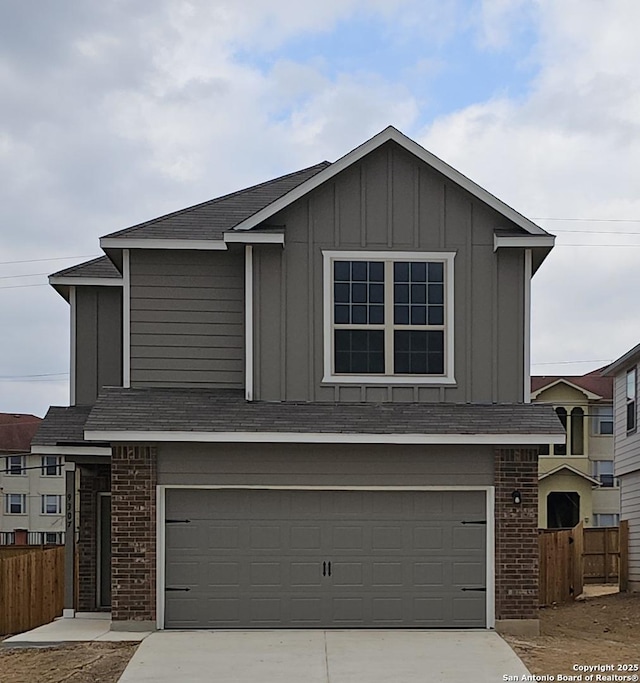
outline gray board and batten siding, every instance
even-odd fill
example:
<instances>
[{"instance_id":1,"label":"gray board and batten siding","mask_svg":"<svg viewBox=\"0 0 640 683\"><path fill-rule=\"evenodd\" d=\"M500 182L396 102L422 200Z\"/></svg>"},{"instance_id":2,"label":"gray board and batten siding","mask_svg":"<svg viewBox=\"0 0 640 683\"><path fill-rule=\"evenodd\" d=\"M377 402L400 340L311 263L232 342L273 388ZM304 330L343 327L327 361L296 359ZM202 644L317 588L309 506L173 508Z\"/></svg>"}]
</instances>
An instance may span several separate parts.
<instances>
[{"instance_id":1,"label":"gray board and batten siding","mask_svg":"<svg viewBox=\"0 0 640 683\"><path fill-rule=\"evenodd\" d=\"M226 251L206 251L130 250L131 290L131 386L244 388L244 251L240 246Z\"/></svg>"},{"instance_id":2,"label":"gray board and batten siding","mask_svg":"<svg viewBox=\"0 0 640 683\"><path fill-rule=\"evenodd\" d=\"M520 230L507 219L397 145L390 141L272 218L269 225L286 225L286 247L264 245L254 248L254 397L258 400L276 401L399 402L521 402L524 394L525 259L523 249L501 249L494 253L494 230L501 228ZM323 384L323 250L351 250L455 252L454 270L455 278L455 386L409 384L394 386L392 377L387 385Z\"/></svg>"},{"instance_id":3,"label":"gray board and batten siding","mask_svg":"<svg viewBox=\"0 0 640 683\"><path fill-rule=\"evenodd\" d=\"M122 386L122 287L76 286L75 315L76 344L75 363L75 404L80 405L90 405L94 403L101 386Z\"/></svg>"}]
</instances>

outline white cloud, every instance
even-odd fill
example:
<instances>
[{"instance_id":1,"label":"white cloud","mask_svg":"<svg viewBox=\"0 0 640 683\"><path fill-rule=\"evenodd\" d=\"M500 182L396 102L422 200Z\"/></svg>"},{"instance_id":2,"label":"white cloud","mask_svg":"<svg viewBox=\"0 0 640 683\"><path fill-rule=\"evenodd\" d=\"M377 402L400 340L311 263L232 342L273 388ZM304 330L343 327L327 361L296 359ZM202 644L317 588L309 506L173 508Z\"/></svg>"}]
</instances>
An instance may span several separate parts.
<instances>
[{"instance_id":1,"label":"white cloud","mask_svg":"<svg viewBox=\"0 0 640 683\"><path fill-rule=\"evenodd\" d=\"M540 70L529 95L521 101L501 99L481 103L439 118L420 137L424 145L529 217L623 218L640 219L640 196L637 191L640 166L640 45L634 28L640 21L640 4L623 0L604 3L588 0L557 2L546 0L539 3L538 12L540 43L534 48ZM618 223L542 222L549 231L558 230L558 245L534 279L533 362L613 358L640 340L640 322L632 309L633 292L640 290L640 248L566 247L562 244L640 244L640 237L621 235L587 235L559 232L572 229L611 230L640 230L640 223ZM534 366L534 372L584 372L589 366Z\"/></svg>"}]
</instances>

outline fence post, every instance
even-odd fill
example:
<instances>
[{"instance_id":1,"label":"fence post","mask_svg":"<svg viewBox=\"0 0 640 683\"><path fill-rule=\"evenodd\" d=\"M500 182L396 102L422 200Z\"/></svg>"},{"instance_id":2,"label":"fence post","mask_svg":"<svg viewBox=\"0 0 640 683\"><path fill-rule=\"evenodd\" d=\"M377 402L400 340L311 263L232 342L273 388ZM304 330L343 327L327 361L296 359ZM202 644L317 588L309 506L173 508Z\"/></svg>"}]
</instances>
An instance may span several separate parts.
<instances>
[{"instance_id":1,"label":"fence post","mask_svg":"<svg viewBox=\"0 0 640 683\"><path fill-rule=\"evenodd\" d=\"M628 520L621 520L619 527L619 592L626 592L628 589L628 545L629 535Z\"/></svg>"}]
</instances>

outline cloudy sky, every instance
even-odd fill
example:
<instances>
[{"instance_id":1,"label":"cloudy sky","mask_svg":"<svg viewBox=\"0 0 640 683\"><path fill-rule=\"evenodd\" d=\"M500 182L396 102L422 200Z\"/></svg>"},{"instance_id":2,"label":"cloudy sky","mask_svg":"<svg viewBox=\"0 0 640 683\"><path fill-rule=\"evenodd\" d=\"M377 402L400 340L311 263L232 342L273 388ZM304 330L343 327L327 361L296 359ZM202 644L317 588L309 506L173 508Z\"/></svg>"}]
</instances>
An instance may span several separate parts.
<instances>
[{"instance_id":1,"label":"cloudy sky","mask_svg":"<svg viewBox=\"0 0 640 683\"><path fill-rule=\"evenodd\" d=\"M45 283L47 274L99 254L98 236L324 160L333 161L390 123L557 236L557 246L533 280L532 363L533 374L580 374L609 362L640 341L640 39L640 3L635 0L331 0L305 3L289 0L57 0L53 2L1 2L0 11L0 411L44 414L49 404L68 404L68 304Z\"/></svg>"}]
</instances>

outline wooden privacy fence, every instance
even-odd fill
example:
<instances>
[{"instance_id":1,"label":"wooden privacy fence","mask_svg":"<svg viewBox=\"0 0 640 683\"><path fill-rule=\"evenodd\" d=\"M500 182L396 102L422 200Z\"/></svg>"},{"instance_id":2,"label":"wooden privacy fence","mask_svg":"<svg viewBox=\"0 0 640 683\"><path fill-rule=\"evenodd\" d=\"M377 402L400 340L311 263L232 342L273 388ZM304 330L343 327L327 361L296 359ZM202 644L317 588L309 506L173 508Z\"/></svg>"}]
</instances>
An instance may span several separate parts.
<instances>
[{"instance_id":1,"label":"wooden privacy fence","mask_svg":"<svg viewBox=\"0 0 640 683\"><path fill-rule=\"evenodd\" d=\"M584 529L582 523L570 530L539 530L539 602L541 606L571 602L583 592L584 583L600 583L607 582L618 583L622 592L627 588L628 556L628 522L624 519L618 528L596 528Z\"/></svg>"},{"instance_id":2,"label":"wooden privacy fence","mask_svg":"<svg viewBox=\"0 0 640 683\"><path fill-rule=\"evenodd\" d=\"M0 548L0 635L22 632L50 622L57 616L62 615L64 596L64 546L49 549L37 548Z\"/></svg>"},{"instance_id":3,"label":"wooden privacy fence","mask_svg":"<svg viewBox=\"0 0 640 683\"><path fill-rule=\"evenodd\" d=\"M623 520L618 527L589 528L584 530L584 577L585 583L619 583L619 580L625 581L626 556L628 529L628 520ZM622 576L619 572L622 567Z\"/></svg>"},{"instance_id":4,"label":"wooden privacy fence","mask_svg":"<svg viewBox=\"0 0 640 683\"><path fill-rule=\"evenodd\" d=\"M583 591L582 557L583 545L583 527L581 523L571 530L541 530L539 534L539 601L541 606L572 601Z\"/></svg>"}]
</instances>

